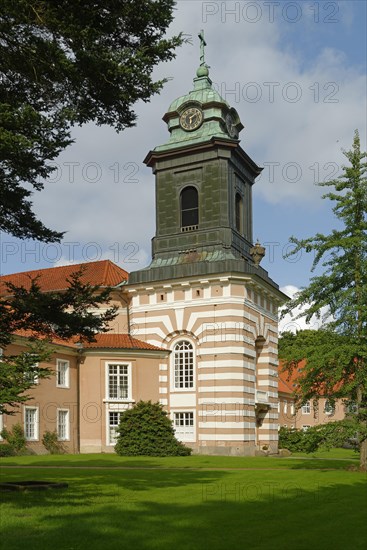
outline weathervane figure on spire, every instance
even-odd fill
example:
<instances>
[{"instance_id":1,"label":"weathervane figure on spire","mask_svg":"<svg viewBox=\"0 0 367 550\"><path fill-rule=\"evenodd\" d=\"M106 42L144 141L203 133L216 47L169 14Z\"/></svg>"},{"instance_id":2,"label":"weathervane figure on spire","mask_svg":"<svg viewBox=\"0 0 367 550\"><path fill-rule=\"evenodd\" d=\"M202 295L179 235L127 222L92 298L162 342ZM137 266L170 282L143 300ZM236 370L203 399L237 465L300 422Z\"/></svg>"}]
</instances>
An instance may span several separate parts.
<instances>
[{"instance_id":1,"label":"weathervane figure on spire","mask_svg":"<svg viewBox=\"0 0 367 550\"><path fill-rule=\"evenodd\" d=\"M205 42L204 35L204 30L201 30L198 36L200 40L200 66L206 66L205 61L205 46L208 44Z\"/></svg>"}]
</instances>

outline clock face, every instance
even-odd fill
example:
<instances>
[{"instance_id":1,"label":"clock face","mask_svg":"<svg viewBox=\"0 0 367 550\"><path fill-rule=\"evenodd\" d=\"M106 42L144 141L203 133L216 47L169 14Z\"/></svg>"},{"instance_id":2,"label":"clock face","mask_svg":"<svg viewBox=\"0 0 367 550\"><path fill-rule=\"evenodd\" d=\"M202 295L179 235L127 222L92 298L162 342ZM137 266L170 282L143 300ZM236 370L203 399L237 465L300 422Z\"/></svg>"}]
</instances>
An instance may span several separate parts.
<instances>
[{"instance_id":1,"label":"clock face","mask_svg":"<svg viewBox=\"0 0 367 550\"><path fill-rule=\"evenodd\" d=\"M238 137L238 133L237 128L236 128L234 119L231 113L228 113L226 117L226 123L227 129L229 136L233 138L237 138Z\"/></svg>"},{"instance_id":2,"label":"clock face","mask_svg":"<svg viewBox=\"0 0 367 550\"><path fill-rule=\"evenodd\" d=\"M192 107L187 109L181 114L180 119L180 124L183 129L189 131L197 129L201 124L203 120L203 114L201 110L195 107Z\"/></svg>"}]
</instances>

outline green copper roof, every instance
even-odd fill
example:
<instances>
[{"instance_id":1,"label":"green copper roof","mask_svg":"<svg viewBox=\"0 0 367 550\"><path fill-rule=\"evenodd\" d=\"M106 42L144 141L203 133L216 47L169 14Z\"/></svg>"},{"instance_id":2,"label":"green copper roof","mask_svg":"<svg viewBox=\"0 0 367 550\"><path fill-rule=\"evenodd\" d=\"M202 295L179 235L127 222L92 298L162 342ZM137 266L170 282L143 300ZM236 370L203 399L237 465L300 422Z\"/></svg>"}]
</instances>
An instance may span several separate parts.
<instances>
[{"instance_id":1,"label":"green copper roof","mask_svg":"<svg viewBox=\"0 0 367 550\"><path fill-rule=\"evenodd\" d=\"M194 89L187 94L180 97L174 100L169 107L167 114L177 111L181 105L191 101L197 102L204 104L214 102L222 103L226 107L230 108L229 104L228 104L212 86L212 82L209 76L202 76L194 79Z\"/></svg>"},{"instance_id":2,"label":"green copper roof","mask_svg":"<svg viewBox=\"0 0 367 550\"><path fill-rule=\"evenodd\" d=\"M203 31L199 33L200 43L200 65L197 71L193 89L188 93L179 97L172 102L163 118L163 120L167 123L170 136L167 142L162 145L156 147L154 150L158 152L171 150L180 147L199 144L210 141L213 137L225 139L237 140L238 133L242 130L243 126L235 109L231 108L225 99L213 88L213 84L209 76L209 68L205 62L205 54L204 47L206 44ZM186 130L181 127L180 122L180 118L185 109L192 107L196 107L202 111L203 119L201 125L195 130ZM232 127L236 129L236 134L229 135L228 125L225 118L231 113Z\"/></svg>"}]
</instances>

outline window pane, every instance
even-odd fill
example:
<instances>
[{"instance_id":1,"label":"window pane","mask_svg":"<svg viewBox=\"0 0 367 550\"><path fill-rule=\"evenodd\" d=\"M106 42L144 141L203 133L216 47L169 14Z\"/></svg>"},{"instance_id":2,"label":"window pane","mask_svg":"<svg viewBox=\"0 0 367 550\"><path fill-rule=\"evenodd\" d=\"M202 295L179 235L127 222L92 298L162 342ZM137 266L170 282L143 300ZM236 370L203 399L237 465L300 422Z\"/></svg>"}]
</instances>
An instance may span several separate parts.
<instances>
[{"instance_id":1,"label":"window pane","mask_svg":"<svg viewBox=\"0 0 367 550\"><path fill-rule=\"evenodd\" d=\"M108 397L112 399L128 399L129 395L129 365L108 365Z\"/></svg>"},{"instance_id":2,"label":"window pane","mask_svg":"<svg viewBox=\"0 0 367 550\"><path fill-rule=\"evenodd\" d=\"M198 193L195 187L190 186L183 189L181 193L181 205L183 210L191 209L193 208L197 208L198 206Z\"/></svg>"},{"instance_id":3,"label":"window pane","mask_svg":"<svg viewBox=\"0 0 367 550\"><path fill-rule=\"evenodd\" d=\"M112 445L116 444L117 432L116 430L120 422L121 414L124 414L121 412L109 412L109 444Z\"/></svg>"},{"instance_id":4,"label":"window pane","mask_svg":"<svg viewBox=\"0 0 367 550\"><path fill-rule=\"evenodd\" d=\"M69 362L60 360L57 363L57 385L60 386L68 386L68 374Z\"/></svg>"},{"instance_id":5,"label":"window pane","mask_svg":"<svg viewBox=\"0 0 367 550\"><path fill-rule=\"evenodd\" d=\"M198 225L199 221L198 206L198 193L196 188L190 186L185 188L181 193L181 226L183 227L194 226Z\"/></svg>"},{"instance_id":6,"label":"window pane","mask_svg":"<svg viewBox=\"0 0 367 550\"><path fill-rule=\"evenodd\" d=\"M25 433L26 439L31 440L36 439L37 434L36 425L36 418L37 410L35 409L28 408L26 409L25 410Z\"/></svg>"},{"instance_id":7,"label":"window pane","mask_svg":"<svg viewBox=\"0 0 367 550\"><path fill-rule=\"evenodd\" d=\"M188 342L181 342L176 345L174 352L174 380L175 388L193 388L194 384L193 357L193 349L192 345Z\"/></svg>"},{"instance_id":8,"label":"window pane","mask_svg":"<svg viewBox=\"0 0 367 550\"><path fill-rule=\"evenodd\" d=\"M242 233L243 229L242 225L243 215L243 201L241 195L237 192L235 199L235 218L236 230L241 233Z\"/></svg>"},{"instance_id":9,"label":"window pane","mask_svg":"<svg viewBox=\"0 0 367 550\"><path fill-rule=\"evenodd\" d=\"M68 439L68 421L69 423L68 415L68 411L61 410L63 411L58 411L58 437L60 440L64 440Z\"/></svg>"},{"instance_id":10,"label":"window pane","mask_svg":"<svg viewBox=\"0 0 367 550\"><path fill-rule=\"evenodd\" d=\"M188 440L193 440L195 436L194 433L194 412L178 412L174 414L174 420L175 434L178 439L183 441Z\"/></svg>"}]
</instances>

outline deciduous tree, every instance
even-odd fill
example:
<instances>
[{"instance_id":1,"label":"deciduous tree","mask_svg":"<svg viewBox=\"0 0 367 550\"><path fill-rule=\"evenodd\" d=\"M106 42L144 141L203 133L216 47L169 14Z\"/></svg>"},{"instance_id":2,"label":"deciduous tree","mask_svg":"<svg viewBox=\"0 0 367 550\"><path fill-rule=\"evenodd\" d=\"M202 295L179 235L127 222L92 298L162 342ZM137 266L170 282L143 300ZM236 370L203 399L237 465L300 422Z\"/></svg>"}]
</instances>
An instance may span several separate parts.
<instances>
[{"instance_id":1,"label":"deciduous tree","mask_svg":"<svg viewBox=\"0 0 367 550\"><path fill-rule=\"evenodd\" d=\"M114 305L101 313L94 313L100 305L107 306L110 300L110 288L102 289L82 281L83 268L71 275L68 280L68 288L64 291L43 293L37 279L31 279L30 289L7 284L9 294L0 298L0 348L6 348L12 341L15 334L24 334L30 338L29 347L19 355L9 355L6 350L0 358L0 413L11 413L16 405L27 401L29 397L28 390L34 386L35 375L38 379L50 376L49 368L42 368L37 365L48 360L50 356L50 343L56 337L66 341L74 337L80 342L87 341L94 341L97 333L107 332L109 322L115 318L117 309Z\"/></svg>"},{"instance_id":2,"label":"deciduous tree","mask_svg":"<svg viewBox=\"0 0 367 550\"><path fill-rule=\"evenodd\" d=\"M120 131L136 124L136 115L132 107L138 100L149 101L150 97L161 90L165 80L153 80L152 73L157 63L173 59L175 49L182 41L181 36L163 38L173 18L174 0L109 0L99 3L89 0L0 0L0 202L1 208L0 229L20 238L31 238L47 242L59 241L63 234L46 228L32 211L30 199L32 190L41 190L45 179L55 169L50 163L72 142L70 130L72 126L93 122L99 125L109 125Z\"/></svg>"}]
</instances>

